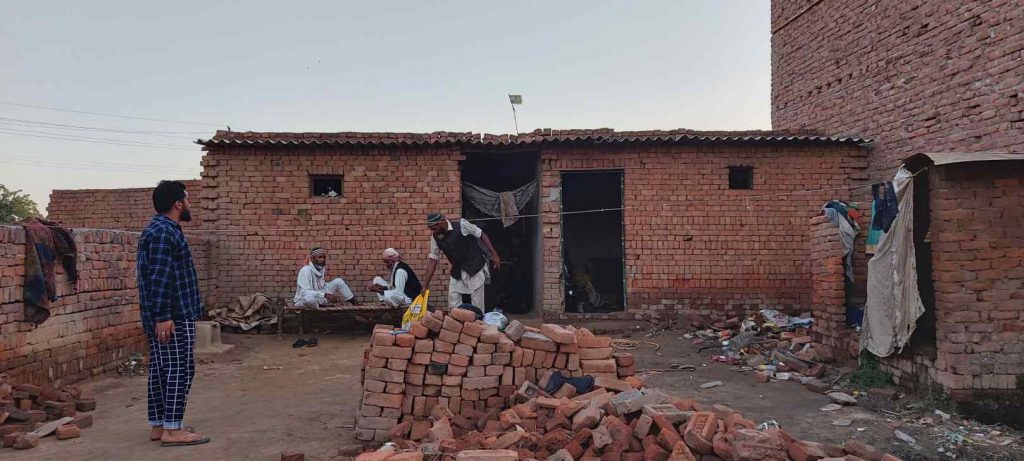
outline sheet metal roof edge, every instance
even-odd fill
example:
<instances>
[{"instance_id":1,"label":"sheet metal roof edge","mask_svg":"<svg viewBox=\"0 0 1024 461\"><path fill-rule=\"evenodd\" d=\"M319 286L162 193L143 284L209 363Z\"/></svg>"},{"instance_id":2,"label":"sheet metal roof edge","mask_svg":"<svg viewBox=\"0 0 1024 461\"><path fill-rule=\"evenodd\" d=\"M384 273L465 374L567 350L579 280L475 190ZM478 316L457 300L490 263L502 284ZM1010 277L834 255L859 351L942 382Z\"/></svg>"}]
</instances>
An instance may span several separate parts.
<instances>
[{"instance_id":1,"label":"sheet metal roof edge","mask_svg":"<svg viewBox=\"0 0 1024 461\"><path fill-rule=\"evenodd\" d=\"M912 155L903 160L904 164L910 166L925 166L934 165L938 166L962 163L982 162L993 161L1024 161L1024 153L1010 152L1000 152L985 151L981 152L956 152L934 153L920 153Z\"/></svg>"},{"instance_id":2,"label":"sheet metal roof edge","mask_svg":"<svg viewBox=\"0 0 1024 461\"><path fill-rule=\"evenodd\" d=\"M533 145L552 143L571 143L584 142L620 144L646 142L805 142L837 144L867 144L873 140L854 136L836 136L788 134L774 134L767 132L763 134L704 134L626 135L620 136L600 134L576 135L572 134L562 135L527 135L516 138L510 135L459 135L448 137L437 137L432 139L424 134L423 139L381 138L360 139L359 137L345 138L275 139L271 137L257 137L241 139L227 139L214 137L206 140L198 139L194 143L205 146L251 146L258 145L281 146L358 145L446 145L457 144L491 146L510 146Z\"/></svg>"}]
</instances>

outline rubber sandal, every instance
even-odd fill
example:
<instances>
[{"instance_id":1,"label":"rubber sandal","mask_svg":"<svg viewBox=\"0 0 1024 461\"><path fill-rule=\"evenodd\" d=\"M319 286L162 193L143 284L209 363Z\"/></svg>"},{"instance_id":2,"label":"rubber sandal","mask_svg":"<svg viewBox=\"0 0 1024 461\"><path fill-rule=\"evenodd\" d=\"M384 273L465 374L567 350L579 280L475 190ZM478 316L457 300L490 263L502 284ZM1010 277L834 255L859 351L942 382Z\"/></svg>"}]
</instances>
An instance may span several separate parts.
<instances>
[{"instance_id":1,"label":"rubber sandal","mask_svg":"<svg viewBox=\"0 0 1024 461\"><path fill-rule=\"evenodd\" d=\"M314 347L318 346L318 339L316 338L308 338L306 346L309 347Z\"/></svg>"},{"instance_id":2,"label":"rubber sandal","mask_svg":"<svg viewBox=\"0 0 1024 461\"><path fill-rule=\"evenodd\" d=\"M302 339L300 338L295 341L292 345L293 348L301 348L307 345L308 341L306 339Z\"/></svg>"},{"instance_id":3,"label":"rubber sandal","mask_svg":"<svg viewBox=\"0 0 1024 461\"><path fill-rule=\"evenodd\" d=\"M208 437L202 437L202 438L190 441L182 442L161 442L161 446L164 447L191 446L200 445L208 443L212 440Z\"/></svg>"},{"instance_id":4,"label":"rubber sandal","mask_svg":"<svg viewBox=\"0 0 1024 461\"><path fill-rule=\"evenodd\" d=\"M189 426L182 428L188 432L195 432L193 427ZM158 438L154 439L155 438L150 438L151 441L159 441L162 439Z\"/></svg>"}]
</instances>

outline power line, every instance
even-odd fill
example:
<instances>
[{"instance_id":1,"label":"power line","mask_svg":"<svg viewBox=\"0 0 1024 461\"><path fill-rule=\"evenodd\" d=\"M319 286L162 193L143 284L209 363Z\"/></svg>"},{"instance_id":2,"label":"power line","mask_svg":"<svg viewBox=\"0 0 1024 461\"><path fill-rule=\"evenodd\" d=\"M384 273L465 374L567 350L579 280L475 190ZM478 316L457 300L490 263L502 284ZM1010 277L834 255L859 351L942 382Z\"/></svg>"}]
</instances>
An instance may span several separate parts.
<instances>
[{"instance_id":1,"label":"power line","mask_svg":"<svg viewBox=\"0 0 1024 461\"><path fill-rule=\"evenodd\" d=\"M182 147L169 144L152 143L147 141L139 141L126 139L110 138L99 138L77 134L61 133L57 133L45 131L28 130L17 128L10 128L0 127L0 129L19 132L38 134L58 136L91 140L118 141L123 142L166 147ZM37 129L41 127L33 127Z\"/></svg>"},{"instance_id":2,"label":"power line","mask_svg":"<svg viewBox=\"0 0 1024 461\"><path fill-rule=\"evenodd\" d=\"M108 132L165 137L177 139L187 139L191 140L191 137L181 136L179 135L198 134L209 134L209 131L173 131L151 130L135 130L120 128L109 128L77 125L48 122L15 118L4 117L0 117L0 124L7 124L19 126L72 130L80 131L82 130Z\"/></svg>"},{"instance_id":3,"label":"power line","mask_svg":"<svg viewBox=\"0 0 1024 461\"><path fill-rule=\"evenodd\" d=\"M148 172L173 171L181 172L196 173L198 169L176 167L172 168L159 168L157 165L116 162L108 162L60 158L35 155L21 154L0 154L0 159L16 162L21 162L33 165L50 166L64 166L88 168L91 167L111 168L125 170L132 170Z\"/></svg>"},{"instance_id":4,"label":"power line","mask_svg":"<svg viewBox=\"0 0 1024 461\"><path fill-rule=\"evenodd\" d=\"M0 133L11 135L70 141L87 142L100 144L139 147L145 147L163 149L182 150L195 151L195 149L183 147L138 142L136 141L105 138L95 138L55 133L47 133L49 135L29 134L27 133L45 133L28 130L17 130L9 128L0 129Z\"/></svg>"},{"instance_id":5,"label":"power line","mask_svg":"<svg viewBox=\"0 0 1024 461\"><path fill-rule=\"evenodd\" d=\"M186 176L189 175L196 176L194 172L186 172L185 170L165 169L150 169L134 167L96 165L87 165L67 164L56 162L46 162L12 159L7 159L0 156L8 165L17 165L30 167L66 169L84 171L106 171L123 173L144 174L170 174Z\"/></svg>"},{"instance_id":6,"label":"power line","mask_svg":"<svg viewBox=\"0 0 1024 461\"><path fill-rule=\"evenodd\" d=\"M184 121L141 117L86 111L34 105L9 102L0 100L0 104L4 105L29 108L54 111L82 114L88 115L128 119L170 123L187 124L191 125L223 127L227 125L219 124Z\"/></svg>"}]
</instances>

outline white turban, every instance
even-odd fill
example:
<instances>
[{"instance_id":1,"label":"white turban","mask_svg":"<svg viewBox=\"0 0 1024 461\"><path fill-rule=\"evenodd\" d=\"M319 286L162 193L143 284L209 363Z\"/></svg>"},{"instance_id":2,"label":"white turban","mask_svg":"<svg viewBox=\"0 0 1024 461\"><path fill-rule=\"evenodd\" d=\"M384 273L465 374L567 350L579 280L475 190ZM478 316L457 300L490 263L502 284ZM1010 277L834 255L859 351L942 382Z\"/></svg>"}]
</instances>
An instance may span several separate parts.
<instances>
[{"instance_id":1,"label":"white turban","mask_svg":"<svg viewBox=\"0 0 1024 461\"><path fill-rule=\"evenodd\" d=\"M383 256L386 257L399 257L401 256L399 252L393 248L388 248L383 251Z\"/></svg>"}]
</instances>

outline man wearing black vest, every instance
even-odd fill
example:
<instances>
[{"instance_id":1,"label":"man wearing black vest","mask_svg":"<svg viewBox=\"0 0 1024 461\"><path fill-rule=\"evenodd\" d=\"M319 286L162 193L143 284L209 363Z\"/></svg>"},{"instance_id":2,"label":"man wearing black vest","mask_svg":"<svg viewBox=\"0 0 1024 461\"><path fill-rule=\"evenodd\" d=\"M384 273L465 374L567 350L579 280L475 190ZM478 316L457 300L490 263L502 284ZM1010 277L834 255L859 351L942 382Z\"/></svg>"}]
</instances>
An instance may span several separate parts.
<instances>
[{"instance_id":1,"label":"man wearing black vest","mask_svg":"<svg viewBox=\"0 0 1024 461\"><path fill-rule=\"evenodd\" d=\"M442 253L446 256L452 266L448 293L450 310L463 304L462 295L470 295L472 304L485 313L484 287L490 276L488 258L495 270L500 269L501 260L488 237L480 228L465 220L450 222L440 213L430 213L427 218L427 223L432 232L431 247L427 276L423 285L424 290L429 287Z\"/></svg>"},{"instance_id":2,"label":"man wearing black vest","mask_svg":"<svg viewBox=\"0 0 1024 461\"><path fill-rule=\"evenodd\" d=\"M390 280L386 281L380 277L376 277L368 287L368 290L377 293L380 300L393 307L400 308L408 306L417 295L422 291L422 287L416 275L410 266L402 261L400 253L393 248L387 248L383 254L383 261L390 272Z\"/></svg>"}]
</instances>

